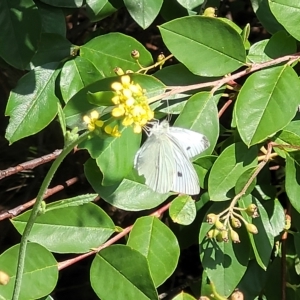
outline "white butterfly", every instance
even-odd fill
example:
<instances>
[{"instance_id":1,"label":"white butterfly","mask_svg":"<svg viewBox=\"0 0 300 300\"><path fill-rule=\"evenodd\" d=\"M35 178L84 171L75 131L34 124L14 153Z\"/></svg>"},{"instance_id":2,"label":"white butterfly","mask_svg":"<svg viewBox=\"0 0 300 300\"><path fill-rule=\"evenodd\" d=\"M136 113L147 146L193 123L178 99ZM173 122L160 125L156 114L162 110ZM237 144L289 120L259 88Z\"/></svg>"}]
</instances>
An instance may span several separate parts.
<instances>
[{"instance_id":1,"label":"white butterfly","mask_svg":"<svg viewBox=\"0 0 300 300\"><path fill-rule=\"evenodd\" d=\"M199 179L190 159L199 154L209 147L210 143L205 136L197 132L186 129L175 127L170 127L168 122L166 120L155 123L151 129L148 138L136 154L135 158L134 165L137 170L139 175L144 175L146 185L158 193L166 193L170 191L191 195L199 194L200 190Z\"/></svg>"}]
</instances>

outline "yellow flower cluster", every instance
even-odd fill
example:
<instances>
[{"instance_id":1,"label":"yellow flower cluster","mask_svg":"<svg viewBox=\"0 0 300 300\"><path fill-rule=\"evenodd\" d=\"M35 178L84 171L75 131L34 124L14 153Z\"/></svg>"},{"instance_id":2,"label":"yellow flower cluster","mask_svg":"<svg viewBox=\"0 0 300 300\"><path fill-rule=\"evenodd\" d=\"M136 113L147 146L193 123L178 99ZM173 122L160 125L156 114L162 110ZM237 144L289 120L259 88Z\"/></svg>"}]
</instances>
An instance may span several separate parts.
<instances>
[{"instance_id":1,"label":"yellow flower cluster","mask_svg":"<svg viewBox=\"0 0 300 300\"><path fill-rule=\"evenodd\" d=\"M83 118L84 121L87 125L89 131L93 131L97 128L99 128L103 127L104 123L102 120L99 120L99 113L95 110L90 113L90 116L85 115ZM114 137L120 137L121 135L121 134L118 129L118 126L116 125L113 127L109 126L111 125L107 125L104 127L104 131L108 134Z\"/></svg>"},{"instance_id":2,"label":"yellow flower cluster","mask_svg":"<svg viewBox=\"0 0 300 300\"><path fill-rule=\"evenodd\" d=\"M125 75L121 77L121 82L116 82L112 83L112 89L115 90L116 94L112 99L112 101L116 106L112 111L112 116L117 117L123 117L122 123L124 126L128 126L133 125L135 133L140 133L144 125L150 120L154 118L154 113L149 106L148 102L143 90L139 84L134 84L130 79L130 75Z\"/></svg>"}]
</instances>

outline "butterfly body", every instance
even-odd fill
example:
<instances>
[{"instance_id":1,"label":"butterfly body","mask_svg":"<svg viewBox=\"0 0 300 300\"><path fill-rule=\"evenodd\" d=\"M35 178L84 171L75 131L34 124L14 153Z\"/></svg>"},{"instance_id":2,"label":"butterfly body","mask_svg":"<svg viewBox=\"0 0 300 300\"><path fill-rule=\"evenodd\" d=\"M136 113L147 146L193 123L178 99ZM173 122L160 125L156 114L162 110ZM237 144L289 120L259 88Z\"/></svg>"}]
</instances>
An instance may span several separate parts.
<instances>
[{"instance_id":1,"label":"butterfly body","mask_svg":"<svg viewBox=\"0 0 300 300\"><path fill-rule=\"evenodd\" d=\"M155 123L151 129L148 138L136 154L134 165L140 175L144 175L146 184L155 191L159 193L166 193L170 191L192 195L200 193L199 179L190 159L202 152L209 147L209 142L205 136L197 132L186 129L175 127L170 127L168 121L163 121L160 123Z\"/></svg>"}]
</instances>

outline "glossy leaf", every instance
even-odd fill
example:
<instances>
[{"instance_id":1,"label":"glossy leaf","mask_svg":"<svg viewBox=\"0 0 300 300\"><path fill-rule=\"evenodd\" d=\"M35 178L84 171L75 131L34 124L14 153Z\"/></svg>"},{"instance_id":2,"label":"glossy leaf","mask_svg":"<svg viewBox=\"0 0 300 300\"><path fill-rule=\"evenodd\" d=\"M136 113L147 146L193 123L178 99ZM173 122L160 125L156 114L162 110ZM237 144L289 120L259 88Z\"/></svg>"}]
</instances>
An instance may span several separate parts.
<instances>
[{"instance_id":1,"label":"glossy leaf","mask_svg":"<svg viewBox=\"0 0 300 300\"><path fill-rule=\"evenodd\" d=\"M38 8L38 12L40 15L41 20L43 32L48 33L53 33L58 34L64 37L66 36L66 32L65 17L62 10L60 8L47 5L41 2L36 2L36 4Z\"/></svg>"},{"instance_id":2,"label":"glossy leaf","mask_svg":"<svg viewBox=\"0 0 300 300\"><path fill-rule=\"evenodd\" d=\"M186 195L182 195L177 197L173 200L169 209L169 213L171 218L172 218L173 222L178 223L183 225L187 225L191 224L194 220L196 216L196 211L195 202L190 196Z\"/></svg>"},{"instance_id":3,"label":"glossy leaf","mask_svg":"<svg viewBox=\"0 0 300 300\"><path fill-rule=\"evenodd\" d=\"M19 300L37 299L49 294L55 288L58 277L58 273L57 262L51 253L39 244L33 243L29 243L26 250L25 263L20 295ZM0 286L0 298L4 300L12 299L12 295L16 276L17 262L19 248L19 244L8 249L0 255L0 260L1 270L8 274L10 277L8 284Z\"/></svg>"},{"instance_id":4,"label":"glossy leaf","mask_svg":"<svg viewBox=\"0 0 300 300\"><path fill-rule=\"evenodd\" d=\"M76 8L82 6L83 2L83 0L66 0L62 1L60 0L41 0L41 2L57 7Z\"/></svg>"},{"instance_id":5,"label":"glossy leaf","mask_svg":"<svg viewBox=\"0 0 300 300\"><path fill-rule=\"evenodd\" d=\"M195 300L197 299L193 297L189 294L182 291L181 293L177 295L173 298L171 299L174 300Z\"/></svg>"},{"instance_id":6,"label":"glossy leaf","mask_svg":"<svg viewBox=\"0 0 300 300\"><path fill-rule=\"evenodd\" d=\"M290 34L298 40L300 40L300 34L298 30L297 31L297 27L300 21L299 12L300 14L300 4L298 1L292 0L284 0L286 1L278 0L269 0L269 2L270 8L273 14L278 21Z\"/></svg>"},{"instance_id":7,"label":"glossy leaf","mask_svg":"<svg viewBox=\"0 0 300 300\"><path fill-rule=\"evenodd\" d=\"M159 28L164 42L173 55L189 69L194 74L205 76L220 76L232 72L245 64L245 51L241 37L233 28L224 22L215 18L200 16L192 16L174 20L159 26Z\"/></svg>"},{"instance_id":8,"label":"glossy leaf","mask_svg":"<svg viewBox=\"0 0 300 300\"><path fill-rule=\"evenodd\" d=\"M5 0L0 2L0 40L2 41L0 49L0 56L8 63L16 68L24 70L30 61L38 44L42 28L40 17L34 1L30 0ZM35 20L32 22L28 21L30 20Z\"/></svg>"},{"instance_id":9,"label":"glossy leaf","mask_svg":"<svg viewBox=\"0 0 300 300\"><path fill-rule=\"evenodd\" d=\"M251 0L252 7L258 19L262 24L265 29L270 33L275 33L278 31L284 30L283 26L280 24L273 14L270 9L269 0Z\"/></svg>"},{"instance_id":10,"label":"glossy leaf","mask_svg":"<svg viewBox=\"0 0 300 300\"><path fill-rule=\"evenodd\" d=\"M142 217L135 222L126 245L138 251L146 257L152 278L156 287L160 286L174 271L177 267L180 251L178 243L176 238L172 231L163 223L155 217ZM160 242L164 239L164 243Z\"/></svg>"},{"instance_id":11,"label":"glossy leaf","mask_svg":"<svg viewBox=\"0 0 300 300\"><path fill-rule=\"evenodd\" d=\"M151 24L157 16L161 8L163 1L164 0L124 0L124 3L128 11L133 19L144 29L145 29L151 25Z\"/></svg>"},{"instance_id":12,"label":"glossy leaf","mask_svg":"<svg viewBox=\"0 0 300 300\"><path fill-rule=\"evenodd\" d=\"M42 33L39 43L38 48L31 60L30 65L30 69L34 69L35 67L43 65L52 62L59 62L71 56L71 50L72 44L65 38L60 35L51 33Z\"/></svg>"},{"instance_id":13,"label":"glossy leaf","mask_svg":"<svg viewBox=\"0 0 300 300\"><path fill-rule=\"evenodd\" d=\"M241 243L223 242L217 243L215 239L208 239L206 235L211 226L206 222L202 224L199 235L200 258L203 266L204 267L209 278L215 285L217 292L224 297L228 297L234 290L246 271L250 253L249 244L245 230L242 226L238 231L240 237ZM221 210L220 207L220 203L216 203L208 210L215 213Z\"/></svg>"},{"instance_id":14,"label":"glossy leaf","mask_svg":"<svg viewBox=\"0 0 300 300\"><path fill-rule=\"evenodd\" d=\"M286 175L285 186L287 195L288 195L291 205L299 212L300 212L299 191L300 193L300 166L299 161L297 161L291 157L290 156L286 156L286 172L285 170Z\"/></svg>"},{"instance_id":15,"label":"glossy leaf","mask_svg":"<svg viewBox=\"0 0 300 300\"><path fill-rule=\"evenodd\" d=\"M56 71L57 63L51 63L40 67L39 67L31 71L20 79L16 88L12 90L7 105L5 114L10 117L9 125L6 130L6 138L12 143L22 138L35 134L44 128L53 120L57 113L58 107L57 108L58 99L55 94L55 90L54 86L57 73Z\"/></svg>"},{"instance_id":16,"label":"glossy leaf","mask_svg":"<svg viewBox=\"0 0 300 300\"><path fill-rule=\"evenodd\" d=\"M112 137L100 138L97 136L87 140L80 144L80 148L87 149L91 155L91 157L95 159L103 175L103 179L102 184L106 186L114 184L123 179L132 169L135 155L140 145L141 135L133 132L132 128L124 128L120 131L122 136L118 137Z\"/></svg>"},{"instance_id":17,"label":"glossy leaf","mask_svg":"<svg viewBox=\"0 0 300 300\"><path fill-rule=\"evenodd\" d=\"M142 300L157 299L158 296L151 277L147 261L144 255L128 246L120 245L114 245L100 251L94 258L90 271L90 278L92 287L97 295L102 299L109 300L120 300L137 299Z\"/></svg>"},{"instance_id":18,"label":"glossy leaf","mask_svg":"<svg viewBox=\"0 0 300 300\"><path fill-rule=\"evenodd\" d=\"M126 178L119 182L113 185L109 186L105 186L101 185L102 175L99 169L94 160L90 159L85 164L85 174L87 179L94 189L105 201L118 208L129 211L139 211L153 208L157 206L163 202L169 197L170 193L164 194L157 193L145 185L139 182L140 178L133 169L132 174L128 174Z\"/></svg>"},{"instance_id":19,"label":"glossy leaf","mask_svg":"<svg viewBox=\"0 0 300 300\"><path fill-rule=\"evenodd\" d=\"M111 1L105 0L86 0L86 4L87 12L89 19L94 22L99 21L103 19L117 11L120 7L124 6L124 4L122 0L109 0Z\"/></svg>"},{"instance_id":20,"label":"glossy leaf","mask_svg":"<svg viewBox=\"0 0 300 300\"><path fill-rule=\"evenodd\" d=\"M65 102L72 98L78 91L92 83L104 77L100 73L95 66L88 60L82 57L77 57L72 60L67 61L64 65L61 71L60 82L60 87L63 98Z\"/></svg>"},{"instance_id":21,"label":"glossy leaf","mask_svg":"<svg viewBox=\"0 0 300 300\"><path fill-rule=\"evenodd\" d=\"M117 67L122 68L124 71L129 70L136 71L140 69L140 68L135 59L131 57L131 52L135 50L139 51L140 55L139 61L141 65L146 66L150 65L153 63L151 55L140 43L131 37L125 35L120 33L111 33L104 35L100 36L93 39L88 42L80 48L80 56L90 60L104 77L110 77L115 76L114 69ZM115 45L116 40L118 45Z\"/></svg>"},{"instance_id":22,"label":"glossy leaf","mask_svg":"<svg viewBox=\"0 0 300 300\"><path fill-rule=\"evenodd\" d=\"M247 58L249 60L253 63L262 63L285 55L292 54L296 52L296 40L284 31L279 31L272 36L269 40L263 40L256 43L252 45L249 51Z\"/></svg>"},{"instance_id":23,"label":"glossy leaf","mask_svg":"<svg viewBox=\"0 0 300 300\"><path fill-rule=\"evenodd\" d=\"M240 176L247 170L256 165L257 161L257 148L252 146L249 150L243 143L239 142L228 146L220 155L212 167L208 181L208 189L211 200L216 201L224 201L234 197L235 195L234 188Z\"/></svg>"},{"instance_id":24,"label":"glossy leaf","mask_svg":"<svg viewBox=\"0 0 300 300\"><path fill-rule=\"evenodd\" d=\"M184 7L191 10L192 9L204 3L204 0L177 0L177 2L181 4Z\"/></svg>"},{"instance_id":25,"label":"glossy leaf","mask_svg":"<svg viewBox=\"0 0 300 300\"><path fill-rule=\"evenodd\" d=\"M292 120L296 113L297 107L300 102L298 95L300 92L300 83L297 75L293 69L287 65L275 67L259 71L249 76L239 93L235 108L236 124L242 139L246 145L250 146L263 141L277 132L287 125ZM289 99L289 105L286 105L286 99Z\"/></svg>"},{"instance_id":26,"label":"glossy leaf","mask_svg":"<svg viewBox=\"0 0 300 300\"><path fill-rule=\"evenodd\" d=\"M252 168L247 169L238 179L235 186L235 193L237 194L241 192L245 186L249 181L251 177L256 170L256 167L252 167ZM254 178L254 179L249 186L245 192L244 195L251 193L254 188L256 184L256 178Z\"/></svg>"},{"instance_id":27,"label":"glossy leaf","mask_svg":"<svg viewBox=\"0 0 300 300\"><path fill-rule=\"evenodd\" d=\"M219 125L218 112L216 102L221 95L211 96L210 92L200 92L191 97L187 102L178 118L177 118L173 126L181 127L196 131L205 135L208 139L210 143L210 147L206 150L200 154L202 156L206 154L210 154L214 148L216 144L219 134Z\"/></svg>"},{"instance_id":28,"label":"glossy leaf","mask_svg":"<svg viewBox=\"0 0 300 300\"><path fill-rule=\"evenodd\" d=\"M82 253L87 252L91 249L99 246L106 241L115 230L115 227L112 221L104 211L93 203L88 203L82 206L71 206L64 208L47 211L43 214L39 215L33 227L29 237L30 241L36 242L44 246L50 251L58 253ZM26 226L31 211L28 211L13 219L12 222L16 229L22 234L25 226Z\"/></svg>"},{"instance_id":29,"label":"glossy leaf","mask_svg":"<svg viewBox=\"0 0 300 300\"><path fill-rule=\"evenodd\" d=\"M48 212L51 210L53 210L65 208L75 206L80 206L90 202L94 201L97 196L97 194L85 194L71 198L61 200L57 201L47 204L46 208L46 212Z\"/></svg>"}]
</instances>

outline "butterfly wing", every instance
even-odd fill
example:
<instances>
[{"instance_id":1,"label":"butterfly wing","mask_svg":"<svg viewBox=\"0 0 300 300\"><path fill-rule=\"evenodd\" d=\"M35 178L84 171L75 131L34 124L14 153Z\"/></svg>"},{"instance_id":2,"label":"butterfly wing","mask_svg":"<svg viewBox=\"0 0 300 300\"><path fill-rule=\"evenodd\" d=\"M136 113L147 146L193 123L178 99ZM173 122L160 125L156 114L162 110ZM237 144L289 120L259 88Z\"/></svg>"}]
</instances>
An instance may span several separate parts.
<instances>
[{"instance_id":1,"label":"butterfly wing","mask_svg":"<svg viewBox=\"0 0 300 300\"><path fill-rule=\"evenodd\" d=\"M210 144L206 136L197 132L187 129L176 127L170 127L169 130L169 137L179 145L185 152L188 158L191 158L201 153L205 150L210 146Z\"/></svg>"},{"instance_id":2,"label":"butterfly wing","mask_svg":"<svg viewBox=\"0 0 300 300\"><path fill-rule=\"evenodd\" d=\"M148 138L142 146L137 153L135 157L135 161L134 165L137 170L139 175L144 175L145 179L145 182L150 188L159 193L166 193L172 190L172 184L176 166L172 150L172 143L166 135L164 134L160 136L153 134L148 137Z\"/></svg>"},{"instance_id":3,"label":"butterfly wing","mask_svg":"<svg viewBox=\"0 0 300 300\"><path fill-rule=\"evenodd\" d=\"M173 179L172 191L189 195L194 195L199 194L200 190L199 181L198 176L192 164L187 155L181 147L175 140L171 140L173 144L173 156L175 160L176 168Z\"/></svg>"}]
</instances>

